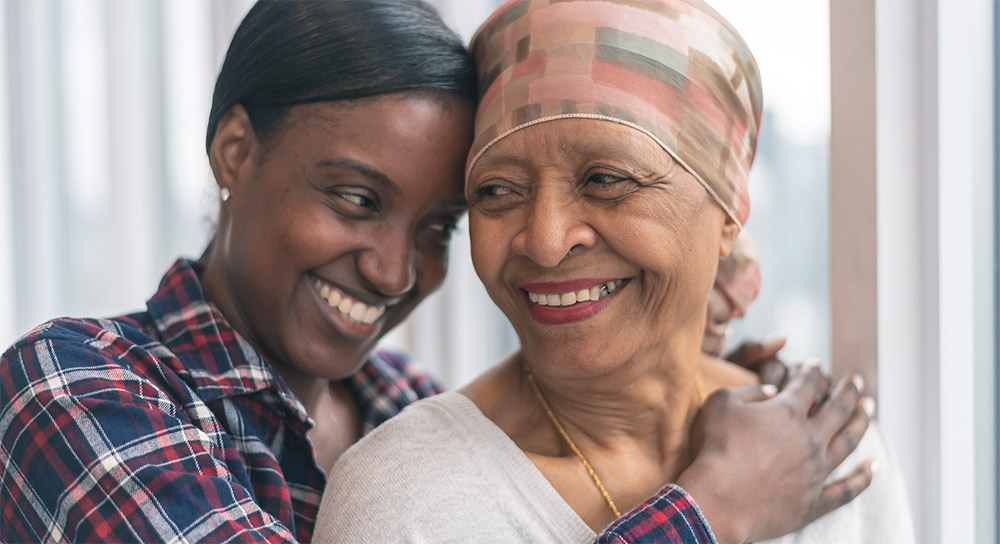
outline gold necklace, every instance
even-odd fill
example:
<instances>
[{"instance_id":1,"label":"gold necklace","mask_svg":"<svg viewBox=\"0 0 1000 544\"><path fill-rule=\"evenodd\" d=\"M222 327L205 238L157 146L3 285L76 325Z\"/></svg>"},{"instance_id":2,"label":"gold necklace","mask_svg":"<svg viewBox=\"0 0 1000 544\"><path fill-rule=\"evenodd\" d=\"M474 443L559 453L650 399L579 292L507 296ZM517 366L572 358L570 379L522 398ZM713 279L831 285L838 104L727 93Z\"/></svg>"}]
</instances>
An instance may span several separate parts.
<instances>
[{"instance_id":1,"label":"gold necklace","mask_svg":"<svg viewBox=\"0 0 1000 544\"><path fill-rule=\"evenodd\" d=\"M584 455L575 444L559 421L541 392L531 372L525 367L525 372L536 396L542 405L548 417L564 440L573 452L580 460L597 488L605 500L616 519L622 516L610 495L593 468ZM695 385L702 405L706 397L700 376L700 372L695 372Z\"/></svg>"}]
</instances>

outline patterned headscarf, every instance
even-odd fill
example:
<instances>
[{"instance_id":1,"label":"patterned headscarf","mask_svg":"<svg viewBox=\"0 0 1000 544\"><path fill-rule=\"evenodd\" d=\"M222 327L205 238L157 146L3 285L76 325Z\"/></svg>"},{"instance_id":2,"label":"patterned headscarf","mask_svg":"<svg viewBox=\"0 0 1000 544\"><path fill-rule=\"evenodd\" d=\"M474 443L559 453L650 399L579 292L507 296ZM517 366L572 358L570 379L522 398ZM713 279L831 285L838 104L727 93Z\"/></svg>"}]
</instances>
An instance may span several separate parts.
<instances>
[{"instance_id":1,"label":"patterned headscarf","mask_svg":"<svg viewBox=\"0 0 1000 544\"><path fill-rule=\"evenodd\" d=\"M617 122L647 134L689 171L741 227L749 215L748 174L754 157L762 107L762 89L757 64L744 41L728 22L701 0L510 0L497 10L477 32L471 44L480 80L481 101L476 116L476 137L467 164L467 174L487 149L516 130L545 121L566 118L590 118Z\"/></svg>"}]
</instances>

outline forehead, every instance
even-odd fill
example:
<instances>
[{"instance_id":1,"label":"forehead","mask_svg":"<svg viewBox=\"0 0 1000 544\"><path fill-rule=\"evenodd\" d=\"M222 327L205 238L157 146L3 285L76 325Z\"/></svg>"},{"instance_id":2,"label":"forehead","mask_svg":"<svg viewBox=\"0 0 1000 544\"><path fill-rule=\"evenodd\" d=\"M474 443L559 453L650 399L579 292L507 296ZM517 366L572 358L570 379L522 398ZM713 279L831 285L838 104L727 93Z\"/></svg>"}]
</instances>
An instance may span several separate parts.
<instances>
[{"instance_id":1,"label":"forehead","mask_svg":"<svg viewBox=\"0 0 1000 544\"><path fill-rule=\"evenodd\" d=\"M442 138L447 137L456 138L471 130L471 108L461 104L455 98L419 93L397 93L360 99L309 103L293 106L286 117L284 128L326 132L363 131L380 130L386 137L395 136L418 139L425 134L427 125L457 124L448 120L455 119L459 121L456 128L464 129L457 135L441 134Z\"/></svg>"},{"instance_id":2,"label":"forehead","mask_svg":"<svg viewBox=\"0 0 1000 544\"><path fill-rule=\"evenodd\" d=\"M303 104L292 107L269 149L260 158L269 167L288 173L284 177L290 181L342 173L345 169L333 170L330 165L364 165L350 170L356 172L376 172L368 178L383 178L389 180L397 190L412 190L438 197L443 190L452 196L462 193L464 159L471 144L472 109L457 101L411 93L401 93L371 99Z\"/></svg>"},{"instance_id":3,"label":"forehead","mask_svg":"<svg viewBox=\"0 0 1000 544\"><path fill-rule=\"evenodd\" d=\"M537 167L574 162L603 159L621 161L648 168L668 169L674 165L673 159L651 138L639 130L617 122L595 119L560 118L521 128L500 140L485 151L476 163L470 175L471 180L482 170L506 166L530 166Z\"/></svg>"}]
</instances>

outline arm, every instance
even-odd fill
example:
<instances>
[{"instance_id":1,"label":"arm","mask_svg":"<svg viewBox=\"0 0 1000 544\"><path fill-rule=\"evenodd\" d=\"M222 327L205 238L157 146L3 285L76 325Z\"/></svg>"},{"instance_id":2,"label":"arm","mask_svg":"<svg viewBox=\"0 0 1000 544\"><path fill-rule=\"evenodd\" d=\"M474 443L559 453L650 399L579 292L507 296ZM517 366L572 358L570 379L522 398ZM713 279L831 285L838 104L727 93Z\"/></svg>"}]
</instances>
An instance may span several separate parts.
<instances>
[{"instance_id":1,"label":"arm","mask_svg":"<svg viewBox=\"0 0 1000 544\"><path fill-rule=\"evenodd\" d=\"M207 412L206 406L181 406L155 384L135 374L120 361L132 356L142 357L134 344L126 354L93 338L89 341L43 338L21 343L5 353L0 363L0 493L4 497L0 537L1 541L133 541L210 540L240 542L271 542L295 540L287 525L261 509L249 487L248 475L229 472L241 461L223 456L231 444L210 413L203 413L198 427L181 411L187 408Z\"/></svg>"},{"instance_id":2,"label":"arm","mask_svg":"<svg viewBox=\"0 0 1000 544\"><path fill-rule=\"evenodd\" d=\"M868 425L869 414L862 409L859 392L849 380L840 380L828 394L821 376L814 367L794 374L785 390L770 399L760 385L721 390L710 397L699 414L692 432L697 458L678 478L677 486L667 485L659 494L607 527L597 542L660 542L683 543L741 542L777 537L794 531L855 498L872 480L870 465L865 461L844 477L825 485L826 479L856 446ZM810 412L813 402L820 403Z\"/></svg>"},{"instance_id":3,"label":"arm","mask_svg":"<svg viewBox=\"0 0 1000 544\"><path fill-rule=\"evenodd\" d=\"M655 495L606 527L598 536L595 542L601 544L640 542L661 542L675 544L715 544L716 540L700 509L689 494L679 486L672 484L667 484Z\"/></svg>"}]
</instances>

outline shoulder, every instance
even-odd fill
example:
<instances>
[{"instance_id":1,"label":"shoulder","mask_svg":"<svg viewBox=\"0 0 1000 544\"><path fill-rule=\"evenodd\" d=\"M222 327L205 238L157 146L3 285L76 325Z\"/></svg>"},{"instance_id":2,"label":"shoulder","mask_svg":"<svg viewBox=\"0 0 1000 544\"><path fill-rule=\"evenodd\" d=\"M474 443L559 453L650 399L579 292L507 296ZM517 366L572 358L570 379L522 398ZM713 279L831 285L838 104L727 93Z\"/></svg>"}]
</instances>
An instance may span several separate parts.
<instances>
[{"instance_id":1,"label":"shoulder","mask_svg":"<svg viewBox=\"0 0 1000 544\"><path fill-rule=\"evenodd\" d=\"M111 319L59 319L35 328L0 357L0 468L0 488L7 490L7 499L20 513L15 522L0 526L0 540L170 540L173 531L190 529L200 515L195 497L211 498L210 492L195 489L205 478L204 487L218 494L219 488L207 480L216 477L229 478L228 468L220 457L222 439L195 426L185 410L196 400L177 375L162 361L169 353L134 316ZM104 520L119 519L121 511L134 512L129 524L116 526L113 533L102 533ZM183 500L176 498L183 488L188 493ZM162 525L165 518L174 525Z\"/></svg>"},{"instance_id":2,"label":"shoulder","mask_svg":"<svg viewBox=\"0 0 1000 544\"><path fill-rule=\"evenodd\" d=\"M314 539L349 540L355 537L370 541L414 537L423 530L432 541L444 536L433 527L453 526L462 509L455 504L480 504L484 485L489 485L480 475L488 472L484 468L488 455L475 455L482 447L477 439L477 419L466 412L475 406L458 393L447 393L415 403L366 436L341 457L332 471L321 503Z\"/></svg>"},{"instance_id":3,"label":"shoulder","mask_svg":"<svg viewBox=\"0 0 1000 544\"><path fill-rule=\"evenodd\" d=\"M191 390L163 359L173 355L148 333L140 320L126 316L112 319L58 319L40 325L13 344L0 358L0 443L10 456L5 462L17 462L16 451L26 456L35 448L54 448L57 442L65 444L68 452L92 432L101 432L109 443L131 428L136 435L147 436L151 429L166 425L166 419L189 421L184 408L193 397ZM48 436L48 446L37 444L27 449L13 445L34 444L33 436Z\"/></svg>"},{"instance_id":4,"label":"shoulder","mask_svg":"<svg viewBox=\"0 0 1000 544\"><path fill-rule=\"evenodd\" d=\"M388 474L393 471L409 471L415 467L437 466L443 454L452 455L464 445L458 437L475 431L481 425L488 423L485 418L475 413L476 407L461 394L452 392L419 401L406 407L400 414L383 424L363 438L341 457L330 476L340 484L349 480L342 478L334 478L334 475L352 475L365 471L375 460L388 481L392 479Z\"/></svg>"},{"instance_id":5,"label":"shoulder","mask_svg":"<svg viewBox=\"0 0 1000 544\"><path fill-rule=\"evenodd\" d=\"M364 435L396 415L406 407L416 401L436 395L444 391L443 386L431 376L425 372L408 356L399 352L383 350L375 350L360 370L348 379L348 383L354 392L360 407Z\"/></svg>"},{"instance_id":6,"label":"shoulder","mask_svg":"<svg viewBox=\"0 0 1000 544\"><path fill-rule=\"evenodd\" d=\"M148 331L147 324L141 320L144 314L106 319L62 318L50 321L38 326L19 339L0 356L0 404L18 388L34 383L33 391L45 390L46 386L42 381L48 380L52 386L51 378L57 378L60 385L67 386L80 381L108 375L112 368L128 368L148 354L148 350L160 345Z\"/></svg>"},{"instance_id":7,"label":"shoulder","mask_svg":"<svg viewBox=\"0 0 1000 544\"><path fill-rule=\"evenodd\" d=\"M173 416L182 412L177 403L189 393L187 386L160 360L170 352L151 335L142 320L142 314L106 319L61 318L40 325L18 340L0 356L0 439L4 444L19 440L28 430L27 422L48 434L68 427L85 425L84 421L108 406L129 406Z\"/></svg>"},{"instance_id":8,"label":"shoulder","mask_svg":"<svg viewBox=\"0 0 1000 544\"><path fill-rule=\"evenodd\" d=\"M870 542L881 542L893 544L912 544L915 540L905 487L891 447L885 438L878 424L873 421L855 451L831 474L831 480L844 476L865 460L874 459L879 466L869 487L850 503L826 515L799 531L775 541L785 544L792 543L811 543L858 544Z\"/></svg>"}]
</instances>

